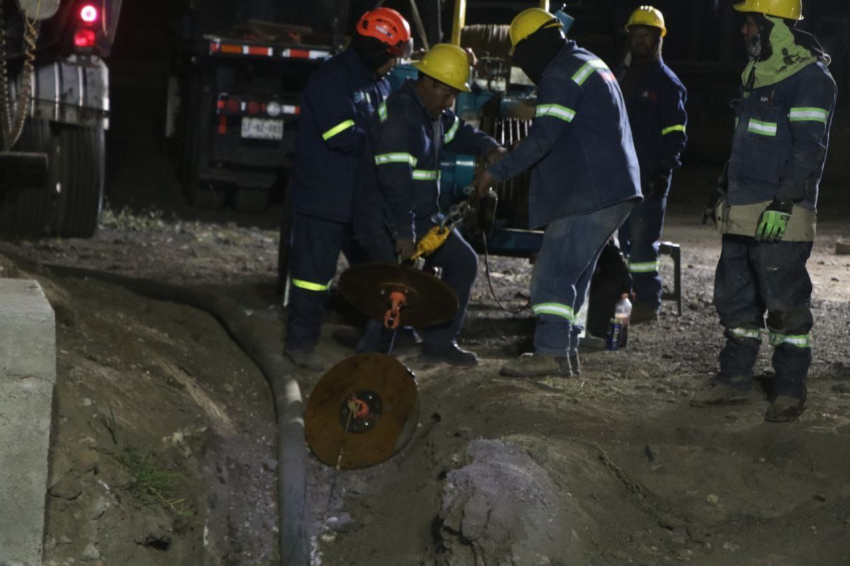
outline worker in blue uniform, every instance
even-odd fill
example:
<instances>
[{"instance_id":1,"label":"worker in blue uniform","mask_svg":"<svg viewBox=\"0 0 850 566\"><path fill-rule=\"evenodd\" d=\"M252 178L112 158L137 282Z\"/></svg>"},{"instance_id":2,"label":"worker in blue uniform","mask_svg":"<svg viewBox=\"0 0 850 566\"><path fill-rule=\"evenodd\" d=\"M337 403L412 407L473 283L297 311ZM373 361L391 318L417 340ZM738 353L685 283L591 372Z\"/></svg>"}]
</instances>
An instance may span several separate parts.
<instances>
[{"instance_id":1,"label":"worker in blue uniform","mask_svg":"<svg viewBox=\"0 0 850 566\"><path fill-rule=\"evenodd\" d=\"M836 98L836 85L827 68L829 60L814 37L794 27L803 14L801 0L746 0L733 6L747 17L742 30L750 60L742 75L742 97L734 103L737 115L731 153L718 204L709 212L722 234L722 248L715 279L714 300L727 340L719 356L720 370L709 383L692 397L691 404L700 407L748 402L756 362L766 324L770 345L774 347L772 363L775 372L771 402L764 419L775 423L796 420L805 408L807 375L812 357L812 284L806 267L813 245L819 184L823 173Z\"/></svg>"},{"instance_id":2,"label":"worker in blue uniform","mask_svg":"<svg viewBox=\"0 0 850 566\"><path fill-rule=\"evenodd\" d=\"M633 324L656 320L661 307L662 281L659 271L659 249L672 173L681 165L680 156L687 142L686 89L675 74L662 60L662 43L667 31L662 13L652 6L641 6L632 12L627 24L629 51L624 62L615 71L626 105L641 173L641 184L644 201L634 207L628 219L619 230L619 241L621 248L628 259L635 297L631 318Z\"/></svg>"},{"instance_id":3,"label":"worker in blue uniform","mask_svg":"<svg viewBox=\"0 0 850 566\"><path fill-rule=\"evenodd\" d=\"M296 366L316 371L324 370L325 364L315 352L319 337L330 285L335 273L340 252L344 251L351 261L357 260L352 231L353 204L357 170L369 121L389 94L390 86L385 77L400 57L409 55L411 44L410 24L397 12L388 8L378 8L363 15L358 22L349 47L322 65L310 79L303 93L294 178L291 186L290 289L284 353Z\"/></svg>"},{"instance_id":4,"label":"worker in blue uniform","mask_svg":"<svg viewBox=\"0 0 850 566\"><path fill-rule=\"evenodd\" d=\"M580 372L577 349L581 327L576 324L576 315L585 301L588 287L598 259L605 245L627 218L635 203L641 200L639 169L624 101L614 75L594 54L565 39L560 22L554 15L539 8L531 8L517 15L510 26L510 38L513 45L513 60L537 86L537 104L533 124L522 144L481 175L475 183L481 195L495 183L508 179L530 168L529 221L531 228L546 227L542 247L535 262L531 285L531 301L536 320L533 352L503 366L502 375L527 377L576 375Z\"/></svg>"},{"instance_id":5,"label":"worker in blue uniform","mask_svg":"<svg viewBox=\"0 0 850 566\"><path fill-rule=\"evenodd\" d=\"M421 60L414 63L419 72L418 79L406 81L379 109L372 147L375 176L373 184L361 183L356 227L360 240L376 262L410 258L416 250L416 243L443 218L438 204L440 191L440 155L443 150L479 156L495 161L506 151L495 140L466 123L451 110L458 93L469 92L470 61L468 53L455 45L439 44L432 47ZM478 257L458 231L454 231L441 247L427 257L426 264L442 268L442 278L456 293L459 304L458 313L449 323L421 330L423 361L464 366L477 365L477 354L460 348L457 338L462 328L473 283L477 274ZM372 349L377 342L368 338L376 329L373 323L367 331L368 345L361 341L360 350Z\"/></svg>"}]
</instances>

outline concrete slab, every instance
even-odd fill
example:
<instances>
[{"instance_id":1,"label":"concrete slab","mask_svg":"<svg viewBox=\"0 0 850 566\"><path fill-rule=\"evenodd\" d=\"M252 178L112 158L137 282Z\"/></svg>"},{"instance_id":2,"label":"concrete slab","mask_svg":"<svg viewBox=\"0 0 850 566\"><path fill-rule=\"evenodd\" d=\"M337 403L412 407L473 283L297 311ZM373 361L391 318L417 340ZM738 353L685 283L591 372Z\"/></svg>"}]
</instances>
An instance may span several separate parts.
<instances>
[{"instance_id":1,"label":"concrete slab","mask_svg":"<svg viewBox=\"0 0 850 566\"><path fill-rule=\"evenodd\" d=\"M0 475L0 566L11 565L38 566L42 565L42 552L53 392L56 379L56 348L54 312L37 281L0 279Z\"/></svg>"}]
</instances>

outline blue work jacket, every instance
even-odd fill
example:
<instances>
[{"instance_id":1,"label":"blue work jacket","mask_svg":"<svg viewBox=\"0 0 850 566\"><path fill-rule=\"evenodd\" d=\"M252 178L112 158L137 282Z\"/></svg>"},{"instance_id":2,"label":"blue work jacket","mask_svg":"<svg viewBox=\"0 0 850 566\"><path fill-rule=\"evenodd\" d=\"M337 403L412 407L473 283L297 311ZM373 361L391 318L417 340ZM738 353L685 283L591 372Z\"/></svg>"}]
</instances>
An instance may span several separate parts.
<instances>
[{"instance_id":1,"label":"blue work jacket","mask_svg":"<svg viewBox=\"0 0 850 566\"><path fill-rule=\"evenodd\" d=\"M559 218L593 212L621 202L641 200L639 169L623 97L613 74L603 62L590 52L568 41L556 58L546 67L538 88L536 113L530 132L521 145L488 170L497 181L506 180L532 167L529 201L530 228L540 228Z\"/></svg>"},{"instance_id":2,"label":"blue work jacket","mask_svg":"<svg viewBox=\"0 0 850 566\"><path fill-rule=\"evenodd\" d=\"M379 110L378 121L375 125L372 145L375 182L379 196L372 187L371 195L364 195L362 203L358 201L358 210L366 203L380 202L372 208L372 214L383 209L383 224L358 230L355 222L355 230L360 233L385 227L397 239L416 239L415 223L439 215L440 173L440 154L443 148L456 153L475 155L484 155L492 148L498 145L495 140L466 123L450 110L444 110L437 120L432 120L415 89L415 81L409 80L391 95ZM370 192L365 182L363 192Z\"/></svg>"},{"instance_id":3,"label":"blue work jacket","mask_svg":"<svg viewBox=\"0 0 850 566\"><path fill-rule=\"evenodd\" d=\"M686 105L687 91L676 75L660 58L648 64L646 68L637 70L624 65L617 67L615 74L622 89L641 173L641 180L645 183L649 182L658 174L668 175L673 170L681 166L680 155L684 149L687 141L686 131L687 121ZM629 72L637 73L633 82L623 83Z\"/></svg>"},{"instance_id":4,"label":"blue work jacket","mask_svg":"<svg viewBox=\"0 0 850 566\"><path fill-rule=\"evenodd\" d=\"M794 202L807 209L816 210L819 184L823 173L836 98L836 84L825 65L819 62L806 66L793 75L777 83L754 89L736 102L736 124L729 163L727 205L732 206L751 204L776 198L784 202Z\"/></svg>"},{"instance_id":5,"label":"blue work jacket","mask_svg":"<svg viewBox=\"0 0 850 566\"><path fill-rule=\"evenodd\" d=\"M376 74L365 66L357 54L349 48L323 64L310 79L303 94L298 134L295 173L291 188L291 210L304 214L347 223L352 221L354 193L357 180L356 175L370 120L389 94L390 88L387 79L379 79Z\"/></svg>"}]
</instances>

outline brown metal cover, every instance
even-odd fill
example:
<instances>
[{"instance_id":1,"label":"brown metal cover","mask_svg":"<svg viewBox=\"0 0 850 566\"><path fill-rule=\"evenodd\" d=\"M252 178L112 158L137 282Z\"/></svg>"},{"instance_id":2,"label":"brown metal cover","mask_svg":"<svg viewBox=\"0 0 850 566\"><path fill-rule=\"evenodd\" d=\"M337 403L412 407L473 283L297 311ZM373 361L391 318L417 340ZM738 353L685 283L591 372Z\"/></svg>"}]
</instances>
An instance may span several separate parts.
<instances>
[{"instance_id":1,"label":"brown metal cover","mask_svg":"<svg viewBox=\"0 0 850 566\"><path fill-rule=\"evenodd\" d=\"M419 409L418 394L414 375L406 366L391 356L382 354L358 354L342 361L329 370L318 382L309 397L305 411L305 436L312 452L322 462L335 467L339 459L341 469L354 469L368 467L384 461L403 448L411 438L417 426ZM345 407L352 396L361 395L368 390L380 401L380 413L370 419L346 418ZM351 431L364 423L371 425L367 430Z\"/></svg>"},{"instance_id":2,"label":"brown metal cover","mask_svg":"<svg viewBox=\"0 0 850 566\"><path fill-rule=\"evenodd\" d=\"M407 304L401 309L401 322L402 326L426 327L449 321L454 317L458 309L457 297L450 286L433 275L409 266L389 263L370 263L350 267L340 276L339 287L341 295L366 316L381 321L391 305L388 297L394 291L403 291L407 297Z\"/></svg>"}]
</instances>

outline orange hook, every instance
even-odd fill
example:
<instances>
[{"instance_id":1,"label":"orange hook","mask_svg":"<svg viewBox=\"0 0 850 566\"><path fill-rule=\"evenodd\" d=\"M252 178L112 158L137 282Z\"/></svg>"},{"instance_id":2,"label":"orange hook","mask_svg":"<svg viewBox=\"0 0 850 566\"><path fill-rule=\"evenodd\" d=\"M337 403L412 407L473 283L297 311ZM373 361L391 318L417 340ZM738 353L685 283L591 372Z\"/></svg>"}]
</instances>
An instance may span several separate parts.
<instances>
[{"instance_id":1,"label":"orange hook","mask_svg":"<svg viewBox=\"0 0 850 566\"><path fill-rule=\"evenodd\" d=\"M386 313L384 319L384 325L386 328L395 330L400 326L400 311L407 303L407 296L403 293L398 291L394 291L390 293L391 308Z\"/></svg>"},{"instance_id":2,"label":"orange hook","mask_svg":"<svg viewBox=\"0 0 850 566\"><path fill-rule=\"evenodd\" d=\"M364 401L353 395L349 399L348 404L348 408L351 413L353 417L359 419L368 416L369 412L369 408L368 404Z\"/></svg>"}]
</instances>

